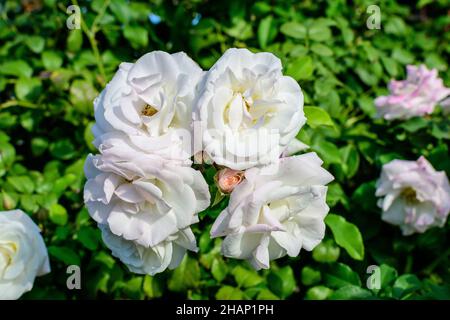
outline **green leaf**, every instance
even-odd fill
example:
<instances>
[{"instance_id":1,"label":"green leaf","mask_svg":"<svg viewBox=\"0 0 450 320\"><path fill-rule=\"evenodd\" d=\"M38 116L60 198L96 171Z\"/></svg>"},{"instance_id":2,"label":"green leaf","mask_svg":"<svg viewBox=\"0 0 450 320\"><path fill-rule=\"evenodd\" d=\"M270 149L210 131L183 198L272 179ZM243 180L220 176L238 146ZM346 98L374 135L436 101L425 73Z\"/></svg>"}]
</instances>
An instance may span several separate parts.
<instances>
[{"instance_id":1,"label":"green leaf","mask_svg":"<svg viewBox=\"0 0 450 320\"><path fill-rule=\"evenodd\" d=\"M299 23L295 22L288 22L283 24L280 28L281 33L282 33L290 37L297 39L303 39L306 37L307 31L305 26Z\"/></svg>"},{"instance_id":2,"label":"green leaf","mask_svg":"<svg viewBox=\"0 0 450 320\"><path fill-rule=\"evenodd\" d=\"M353 203L356 203L367 212L372 211L378 211L377 204L376 205L377 199L375 196L375 181L369 181L364 183L357 187L352 196Z\"/></svg>"},{"instance_id":3,"label":"green leaf","mask_svg":"<svg viewBox=\"0 0 450 320\"><path fill-rule=\"evenodd\" d=\"M303 285L308 286L315 284L321 281L321 272L318 270L313 269L312 267L307 266L302 269L301 274L301 280Z\"/></svg>"},{"instance_id":4,"label":"green leaf","mask_svg":"<svg viewBox=\"0 0 450 320\"><path fill-rule=\"evenodd\" d=\"M14 162L16 154L14 147L9 143L6 141L0 141L0 176L2 176L6 171Z\"/></svg>"},{"instance_id":5,"label":"green leaf","mask_svg":"<svg viewBox=\"0 0 450 320\"><path fill-rule=\"evenodd\" d=\"M100 251L93 257L93 261L95 261L95 263L100 265L105 268L109 270L113 268L114 267L116 263L115 259L108 254L107 255L104 251Z\"/></svg>"},{"instance_id":6,"label":"green leaf","mask_svg":"<svg viewBox=\"0 0 450 320\"><path fill-rule=\"evenodd\" d=\"M362 110L365 114L372 118L374 117L377 111L376 112L376 108L374 104L374 98L366 95L362 95L358 100L358 104Z\"/></svg>"},{"instance_id":7,"label":"green leaf","mask_svg":"<svg viewBox=\"0 0 450 320\"><path fill-rule=\"evenodd\" d=\"M227 285L221 287L218 291L215 296L217 300L241 300L244 298L244 294L239 288L235 288Z\"/></svg>"},{"instance_id":8,"label":"green leaf","mask_svg":"<svg viewBox=\"0 0 450 320\"><path fill-rule=\"evenodd\" d=\"M163 287L156 277L151 277L153 276L146 275L144 279L143 290L147 297L152 298L157 298L162 297L163 293Z\"/></svg>"},{"instance_id":9,"label":"green leaf","mask_svg":"<svg viewBox=\"0 0 450 320\"><path fill-rule=\"evenodd\" d=\"M56 246L49 246L48 249L49 254L66 265L80 265L80 259L78 255L71 249L70 248L61 246L62 247Z\"/></svg>"},{"instance_id":10,"label":"green leaf","mask_svg":"<svg viewBox=\"0 0 450 320\"><path fill-rule=\"evenodd\" d=\"M143 48L147 46L148 44L149 37L147 29L140 26L128 25L124 27L123 33L125 38L130 42L132 47L135 49Z\"/></svg>"},{"instance_id":11,"label":"green leaf","mask_svg":"<svg viewBox=\"0 0 450 320\"><path fill-rule=\"evenodd\" d=\"M80 241L83 246L89 250L93 251L97 249L99 244L99 238L98 230L88 226L83 226L85 227L81 227L77 233L77 237L78 241Z\"/></svg>"},{"instance_id":12,"label":"green leaf","mask_svg":"<svg viewBox=\"0 0 450 320\"><path fill-rule=\"evenodd\" d=\"M76 154L75 146L73 144L70 140L66 139L63 139L58 141L51 143L50 148L50 153L55 157L60 159L67 160L73 158Z\"/></svg>"},{"instance_id":13,"label":"green leaf","mask_svg":"<svg viewBox=\"0 0 450 320\"><path fill-rule=\"evenodd\" d=\"M21 60L10 60L12 61L7 61L1 64L0 67L0 74L9 75L17 77L21 77L28 78L32 76L33 70L25 61Z\"/></svg>"},{"instance_id":14,"label":"green leaf","mask_svg":"<svg viewBox=\"0 0 450 320\"><path fill-rule=\"evenodd\" d=\"M330 142L323 139L317 141L311 146L314 151L316 151L327 164L333 164L331 163L340 164L341 162L341 155L339 150L336 145Z\"/></svg>"},{"instance_id":15,"label":"green leaf","mask_svg":"<svg viewBox=\"0 0 450 320\"><path fill-rule=\"evenodd\" d=\"M354 146L352 145L348 145L340 149L340 151L342 158L342 165L344 172L348 178L350 178L354 176L357 172L359 167L359 164L360 160L358 152Z\"/></svg>"},{"instance_id":16,"label":"green leaf","mask_svg":"<svg viewBox=\"0 0 450 320\"><path fill-rule=\"evenodd\" d=\"M273 17L270 15L263 19L262 19L258 27L257 36L258 36L258 40L260 47L264 49L267 45L271 39L273 34L272 29L276 30L273 24Z\"/></svg>"},{"instance_id":17,"label":"green leaf","mask_svg":"<svg viewBox=\"0 0 450 320\"><path fill-rule=\"evenodd\" d=\"M358 65L355 69L355 71L360 78L366 85L370 86L374 86L378 83L378 79L376 75L367 68L366 66Z\"/></svg>"},{"instance_id":18,"label":"green leaf","mask_svg":"<svg viewBox=\"0 0 450 320\"><path fill-rule=\"evenodd\" d=\"M7 182L11 184L14 188L16 190L21 193L31 194L34 190L35 186L33 180L28 176L23 175L21 176L8 176L7 178Z\"/></svg>"},{"instance_id":19,"label":"green leaf","mask_svg":"<svg viewBox=\"0 0 450 320\"><path fill-rule=\"evenodd\" d=\"M42 155L44 153L48 146L48 141L44 138L40 137L36 137L31 140L31 148L33 155L37 157L38 156Z\"/></svg>"},{"instance_id":20,"label":"green leaf","mask_svg":"<svg viewBox=\"0 0 450 320\"><path fill-rule=\"evenodd\" d=\"M173 291L177 292L181 292L185 291L190 288L195 288L199 285L200 279L200 267L197 260L190 258L186 255L181 263L174 271L168 282L168 288Z\"/></svg>"},{"instance_id":21,"label":"green leaf","mask_svg":"<svg viewBox=\"0 0 450 320\"><path fill-rule=\"evenodd\" d=\"M321 286L316 286L311 288L306 292L305 299L308 300L326 300L333 292L333 290L324 286L320 285Z\"/></svg>"},{"instance_id":22,"label":"green leaf","mask_svg":"<svg viewBox=\"0 0 450 320\"><path fill-rule=\"evenodd\" d=\"M243 268L245 267L238 266L233 269L231 273L232 273L237 283L240 287L242 287L246 288L255 286L263 282L263 278L261 278L254 270L250 270Z\"/></svg>"},{"instance_id":23,"label":"green leaf","mask_svg":"<svg viewBox=\"0 0 450 320\"><path fill-rule=\"evenodd\" d=\"M68 220L68 216L67 212L65 208L59 204L55 203L50 208L49 213L49 217L52 222L58 225L62 226L66 224Z\"/></svg>"},{"instance_id":24,"label":"green leaf","mask_svg":"<svg viewBox=\"0 0 450 320\"><path fill-rule=\"evenodd\" d=\"M31 101L37 99L41 92L42 86L41 80L37 78L20 78L16 81L15 86L15 93L18 99L23 100L29 100Z\"/></svg>"},{"instance_id":25,"label":"green leaf","mask_svg":"<svg viewBox=\"0 0 450 320\"><path fill-rule=\"evenodd\" d=\"M134 277L132 278L126 282L124 287L123 290L126 296L132 299L140 299L143 297L141 297L143 292L142 288L143 282L143 277Z\"/></svg>"},{"instance_id":26,"label":"green leaf","mask_svg":"<svg viewBox=\"0 0 450 320\"><path fill-rule=\"evenodd\" d=\"M77 52L81 49L83 42L83 37L82 30L80 29L69 30L69 35L67 39L67 47L68 51L73 52Z\"/></svg>"},{"instance_id":27,"label":"green leaf","mask_svg":"<svg viewBox=\"0 0 450 320\"><path fill-rule=\"evenodd\" d=\"M361 286L361 281L357 273L352 270L349 266L342 263L337 263L330 266L329 270L324 276L324 283L329 287L334 288L338 288L343 287L349 285Z\"/></svg>"},{"instance_id":28,"label":"green leaf","mask_svg":"<svg viewBox=\"0 0 450 320\"><path fill-rule=\"evenodd\" d=\"M433 136L438 139L450 139L450 126L448 122L444 122L440 123L433 123L433 124L431 132L432 136Z\"/></svg>"},{"instance_id":29,"label":"green leaf","mask_svg":"<svg viewBox=\"0 0 450 320\"><path fill-rule=\"evenodd\" d=\"M9 192L5 192L4 189L1 193L1 199L2 201L0 207L2 206L4 210L10 210L14 209L17 205L17 203L19 200L19 195L15 193Z\"/></svg>"},{"instance_id":30,"label":"green leaf","mask_svg":"<svg viewBox=\"0 0 450 320\"><path fill-rule=\"evenodd\" d=\"M281 299L269 290L264 288L258 294L256 298L258 300L279 300Z\"/></svg>"},{"instance_id":31,"label":"green leaf","mask_svg":"<svg viewBox=\"0 0 450 320\"><path fill-rule=\"evenodd\" d=\"M423 128L425 128L429 125L429 121L422 117L415 117L410 119L409 119L401 124L400 127L409 132L415 132Z\"/></svg>"},{"instance_id":32,"label":"green leaf","mask_svg":"<svg viewBox=\"0 0 450 320\"><path fill-rule=\"evenodd\" d=\"M349 285L348 286L342 287L334 292L329 298L329 299L334 300L361 300L373 298L373 297L372 293L368 290L357 286Z\"/></svg>"},{"instance_id":33,"label":"green leaf","mask_svg":"<svg viewBox=\"0 0 450 320\"><path fill-rule=\"evenodd\" d=\"M290 76L296 80L307 79L311 77L314 69L313 67L313 63L311 57L307 56L301 56L299 57L298 57L289 64L288 65L286 72L286 74Z\"/></svg>"},{"instance_id":34,"label":"green leaf","mask_svg":"<svg viewBox=\"0 0 450 320\"><path fill-rule=\"evenodd\" d=\"M218 282L222 282L225 278L228 272L228 268L222 258L217 258L212 261L211 270L211 272L213 276Z\"/></svg>"},{"instance_id":35,"label":"green leaf","mask_svg":"<svg viewBox=\"0 0 450 320\"><path fill-rule=\"evenodd\" d=\"M420 281L417 277L416 275L410 274L405 274L401 276L395 281L395 282L393 286L393 293L394 297L399 298L397 299L403 298L409 294L420 289L422 285Z\"/></svg>"},{"instance_id":36,"label":"green leaf","mask_svg":"<svg viewBox=\"0 0 450 320\"><path fill-rule=\"evenodd\" d=\"M325 41L330 39L332 34L331 29L327 26L319 22L315 22L312 26L308 28L308 36L311 40L316 41L321 41L319 42Z\"/></svg>"},{"instance_id":37,"label":"green leaf","mask_svg":"<svg viewBox=\"0 0 450 320\"><path fill-rule=\"evenodd\" d=\"M327 240L322 242L313 249L312 255L314 260L318 262L325 263L330 263L335 262L339 258L340 252L340 248L334 244L335 243L331 240Z\"/></svg>"},{"instance_id":38,"label":"green leaf","mask_svg":"<svg viewBox=\"0 0 450 320\"><path fill-rule=\"evenodd\" d=\"M403 64L410 64L414 62L414 55L408 51L404 49L400 48L395 48L392 53L392 58L397 61Z\"/></svg>"},{"instance_id":39,"label":"green leaf","mask_svg":"<svg viewBox=\"0 0 450 320\"><path fill-rule=\"evenodd\" d=\"M398 274L396 270L388 265L384 264L380 265L380 278L381 276L380 283L381 289L384 289L391 285L395 280L398 276Z\"/></svg>"},{"instance_id":40,"label":"green leaf","mask_svg":"<svg viewBox=\"0 0 450 320\"><path fill-rule=\"evenodd\" d=\"M36 197L35 195L25 194L20 196L20 203L23 208L26 212L32 213L36 212L39 208L39 206L37 202Z\"/></svg>"},{"instance_id":41,"label":"green leaf","mask_svg":"<svg viewBox=\"0 0 450 320\"><path fill-rule=\"evenodd\" d=\"M72 82L70 89L70 98L69 96L70 101L78 111L87 114L91 114L93 111L92 103L98 94L96 90L89 81L77 79Z\"/></svg>"},{"instance_id":42,"label":"green leaf","mask_svg":"<svg viewBox=\"0 0 450 320\"><path fill-rule=\"evenodd\" d=\"M84 131L84 139L86 143L87 146L90 150L95 152L96 150L95 145L94 147L93 142L95 139L94 135L92 131L92 128L94 124L94 122L89 122Z\"/></svg>"},{"instance_id":43,"label":"green leaf","mask_svg":"<svg viewBox=\"0 0 450 320\"><path fill-rule=\"evenodd\" d=\"M391 16L386 23L386 24L383 25L385 32L389 34L393 34L399 36L404 35L407 31L407 26L404 20L401 18L397 16Z\"/></svg>"},{"instance_id":44,"label":"green leaf","mask_svg":"<svg viewBox=\"0 0 450 320\"><path fill-rule=\"evenodd\" d=\"M74 174L67 174L62 177L55 180L54 183L52 191L58 197L60 197L66 189L70 186L77 180L77 176Z\"/></svg>"},{"instance_id":45,"label":"green leaf","mask_svg":"<svg viewBox=\"0 0 450 320\"><path fill-rule=\"evenodd\" d=\"M34 35L26 37L25 42L29 49L35 53L40 53L43 49L45 45L45 39L42 37Z\"/></svg>"},{"instance_id":46,"label":"green leaf","mask_svg":"<svg viewBox=\"0 0 450 320\"><path fill-rule=\"evenodd\" d=\"M52 71L57 69L61 67L63 60L62 58L57 52L53 51L44 51L42 54L42 60L44 67L48 70Z\"/></svg>"},{"instance_id":47,"label":"green leaf","mask_svg":"<svg viewBox=\"0 0 450 320\"><path fill-rule=\"evenodd\" d=\"M363 260L364 256L364 246L361 234L358 228L354 224L347 222L345 218L341 216L333 214L328 214L325 220L326 225L330 228L337 244L346 250L351 257L356 260Z\"/></svg>"},{"instance_id":48,"label":"green leaf","mask_svg":"<svg viewBox=\"0 0 450 320\"><path fill-rule=\"evenodd\" d=\"M392 77L397 77L399 73L399 69L398 64L395 60L391 58L386 56L382 56L381 58L381 62L382 62L385 69L389 74Z\"/></svg>"},{"instance_id":49,"label":"green leaf","mask_svg":"<svg viewBox=\"0 0 450 320\"><path fill-rule=\"evenodd\" d=\"M321 56L325 56L328 57L333 55L333 51L327 46L324 45L320 43L314 43L311 47L311 51Z\"/></svg>"},{"instance_id":50,"label":"green leaf","mask_svg":"<svg viewBox=\"0 0 450 320\"><path fill-rule=\"evenodd\" d=\"M289 266L285 266L277 270L272 270L267 279L270 290L283 299L288 297L294 292L296 285L295 277L292 268Z\"/></svg>"},{"instance_id":51,"label":"green leaf","mask_svg":"<svg viewBox=\"0 0 450 320\"><path fill-rule=\"evenodd\" d=\"M319 107L304 107L304 109L305 115L307 119L307 123L310 127L315 128L322 125L327 126L334 126L334 124L331 118L327 112L323 109Z\"/></svg>"}]
</instances>

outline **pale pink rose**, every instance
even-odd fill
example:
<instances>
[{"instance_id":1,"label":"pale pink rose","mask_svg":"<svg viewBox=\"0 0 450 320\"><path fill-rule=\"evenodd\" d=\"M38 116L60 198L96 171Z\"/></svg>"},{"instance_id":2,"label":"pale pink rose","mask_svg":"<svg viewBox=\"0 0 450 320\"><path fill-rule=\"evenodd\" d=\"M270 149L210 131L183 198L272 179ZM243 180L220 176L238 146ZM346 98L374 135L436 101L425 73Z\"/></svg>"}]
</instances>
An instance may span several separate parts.
<instances>
[{"instance_id":1,"label":"pale pink rose","mask_svg":"<svg viewBox=\"0 0 450 320\"><path fill-rule=\"evenodd\" d=\"M407 65L407 79L399 81L393 79L389 84L390 95L386 96L381 96L375 99L375 105L377 108L378 116L387 120L400 119L407 119L416 116L421 116L432 113L438 102L450 95L450 89L445 87L442 80L438 77L438 73L436 69L429 70L425 65L416 66Z\"/></svg>"},{"instance_id":2,"label":"pale pink rose","mask_svg":"<svg viewBox=\"0 0 450 320\"><path fill-rule=\"evenodd\" d=\"M235 170L227 168L224 168L218 172L217 179L217 183L220 190L224 193L228 193L232 192L235 187L243 180L244 176L244 171Z\"/></svg>"},{"instance_id":3,"label":"pale pink rose","mask_svg":"<svg viewBox=\"0 0 450 320\"><path fill-rule=\"evenodd\" d=\"M389 223L400 226L404 236L414 233L422 233L432 227L443 227L450 211L450 188L448 179L444 171L437 172L424 157L420 157L417 161L394 160L384 165L382 169L381 176L377 183L376 196L382 197L377 203L382 209L382 219Z\"/></svg>"}]
</instances>

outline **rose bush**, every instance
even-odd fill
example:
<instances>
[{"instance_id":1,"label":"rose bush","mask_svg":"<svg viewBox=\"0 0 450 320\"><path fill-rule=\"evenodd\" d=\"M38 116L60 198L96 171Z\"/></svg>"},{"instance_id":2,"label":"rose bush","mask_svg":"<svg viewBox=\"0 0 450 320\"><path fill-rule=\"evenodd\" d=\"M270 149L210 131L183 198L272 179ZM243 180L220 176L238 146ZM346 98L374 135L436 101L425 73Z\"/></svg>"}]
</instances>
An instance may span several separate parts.
<instances>
[{"instance_id":1,"label":"rose bush","mask_svg":"<svg viewBox=\"0 0 450 320\"><path fill-rule=\"evenodd\" d=\"M383 210L376 203L395 191L394 183L386 196L376 196L377 184L385 165L393 161L415 161L423 156L437 172L450 173L448 99L428 95L450 87L447 7L444 0L411 2L383 0L377 2L382 15L380 29L369 29L365 21L377 18L367 11L368 1L280 2L254 1L167 1L159 2L78 0L82 17L80 28L68 29L65 5L54 0L30 1L4 0L0 5L0 205L0 210L23 209L36 222L47 245L52 273L35 279L32 291L23 294L22 299L174 299L449 299L448 248L449 221L429 210L435 221L422 231L404 237L401 229L409 224L393 225L383 220ZM303 249L297 258L290 247L277 252L286 256L269 261L270 268L256 271L247 260L224 257L221 250L225 238L210 239L211 227L222 211L232 211L231 202L250 203L251 195L239 200L235 189L251 187L245 171L258 172L271 160L310 153L314 151L323 162L320 167L335 177L326 187L326 203L330 210L326 216L319 209L314 229L318 238L325 222L324 238L310 253ZM171 186L160 202L183 192L187 211L179 209L176 202L161 222L177 221L177 229L157 230L158 239L144 239L134 221L148 218L142 198L149 193L141 187L156 184L149 171ZM267 134L260 142L267 152L260 157L223 157L246 144L243 128L259 117L261 135L281 118L269 112L274 107L283 118L280 130L287 137L280 143L274 143ZM85 159L91 152L99 168L93 165L88 208L84 207ZM67 268L71 265L81 266L81 290L67 290ZM192 179L203 175L211 198L208 209L192 208L204 200ZM187 135L206 126L216 135L201 135L200 144L186 150ZM219 104L212 96L236 90L234 99ZM116 204L127 206L111 217L114 234L107 221ZM299 128L290 125L290 119L303 118L307 121ZM376 98L389 95L389 104L377 107ZM392 79L402 83L394 94L388 87ZM408 78L407 65L415 66L417 78ZM191 106L196 115L193 122L184 118ZM377 275L381 276L379 287L366 285ZM241 229L238 223L225 231L229 236ZM292 243L298 249L302 237L295 232ZM265 81L283 84L272 87L255 80L258 76ZM427 202L435 209L445 202L433 199ZM144 162L133 168L123 158ZM257 106L258 94L271 104ZM274 246L274 231L263 232ZM270 222L292 225L278 216ZM233 112L219 113L212 104ZM108 184L119 175L120 185ZM210 70L216 70L214 77L204 76ZM131 207L139 209L136 215L127 210ZM422 183L436 174L425 174ZM199 222L188 224L188 215ZM215 153L200 152L205 146ZM258 190L267 183L251 186ZM285 199L273 188L273 195ZM416 231L416 219L409 226ZM173 174L180 179L167 180Z\"/></svg>"}]
</instances>

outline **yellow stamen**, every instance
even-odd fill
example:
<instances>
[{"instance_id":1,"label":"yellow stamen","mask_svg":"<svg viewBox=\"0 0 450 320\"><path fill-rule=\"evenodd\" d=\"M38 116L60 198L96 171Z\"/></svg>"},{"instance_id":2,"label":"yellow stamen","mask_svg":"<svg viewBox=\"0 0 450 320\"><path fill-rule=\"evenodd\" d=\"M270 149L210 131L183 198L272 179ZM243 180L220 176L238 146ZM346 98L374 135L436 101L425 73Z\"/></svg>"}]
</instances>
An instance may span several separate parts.
<instances>
[{"instance_id":1,"label":"yellow stamen","mask_svg":"<svg viewBox=\"0 0 450 320\"><path fill-rule=\"evenodd\" d=\"M147 105L142 109L141 114L145 116L150 116L148 117L152 116L158 112L158 110L152 106L148 105Z\"/></svg>"}]
</instances>

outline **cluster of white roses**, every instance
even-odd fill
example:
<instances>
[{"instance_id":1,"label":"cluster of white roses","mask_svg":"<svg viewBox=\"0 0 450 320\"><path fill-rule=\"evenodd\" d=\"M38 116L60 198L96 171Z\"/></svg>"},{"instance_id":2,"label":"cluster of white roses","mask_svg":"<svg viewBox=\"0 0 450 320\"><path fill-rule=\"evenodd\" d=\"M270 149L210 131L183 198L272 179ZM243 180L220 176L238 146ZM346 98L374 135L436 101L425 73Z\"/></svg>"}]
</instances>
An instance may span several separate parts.
<instances>
[{"instance_id":1,"label":"cluster of white roses","mask_svg":"<svg viewBox=\"0 0 450 320\"><path fill-rule=\"evenodd\" d=\"M270 53L252 53L245 49L229 49L208 72L204 72L185 53L150 52L133 63L122 63L116 74L94 103L96 123L93 129L98 155L88 155L85 166L86 181L84 199L90 214L102 231L104 242L131 271L151 275L179 265L187 250L196 251L196 240L189 226L198 221L197 213L207 208L210 202L209 187L200 173L191 167L191 156L208 159L221 169L218 175L218 185L223 192L231 193L229 206L220 214L211 231L213 237L226 236L222 249L224 256L249 260L256 269L269 268L269 261L286 255L297 256L302 247L310 250L324 238L325 225L323 220L328 211L325 200L327 185L334 177L321 167L322 162L315 153L284 157L305 147L295 137L306 120L303 111L303 94L296 81L283 75L280 60Z\"/></svg>"},{"instance_id":2,"label":"cluster of white roses","mask_svg":"<svg viewBox=\"0 0 450 320\"><path fill-rule=\"evenodd\" d=\"M133 64L122 62L115 76L94 102L96 123L93 128L94 143L100 154L88 156L85 165L86 183L84 191L84 201L92 218L97 222L106 245L133 272L152 275L179 265L187 250L197 251L197 244L190 226L198 221L198 214L210 205L209 187L200 172L192 168L192 159L205 159L219 168L216 179L219 190L230 195L228 207L220 213L211 230L211 237L225 236L221 252L228 257L248 260L255 269L269 268L270 261L287 255L295 258L302 249L311 250L323 239L325 230L324 219L329 209L326 203L327 185L334 177L321 166L323 161L314 153L290 156L306 147L295 138L305 121L302 92L296 81L282 74L280 60L270 53L252 53L245 49L229 49L207 73L183 53L150 52ZM405 236L444 225L450 212L450 184L445 173L436 171L423 156L416 161L394 160L384 165L376 189L383 220L400 227ZM50 272L48 253L38 228L28 215L19 210L0 212L0 299L16 299L32 288L35 277ZM436 72L409 66L407 80L390 83L395 96L378 98L375 102L387 119L406 118L431 112L435 104L450 93L436 77Z\"/></svg>"},{"instance_id":3,"label":"cluster of white roses","mask_svg":"<svg viewBox=\"0 0 450 320\"><path fill-rule=\"evenodd\" d=\"M382 220L399 226L405 236L414 233L422 233L432 227L443 227L450 212L450 188L448 179L444 171L438 173L424 157L420 157L417 161L393 160L383 166L380 178L377 183L376 196L380 197L378 204L382 210ZM390 95L376 98L375 103L379 116L387 120L400 119L404 120L417 116L423 116L432 113L440 101L444 114L448 114L449 99L443 100L450 95L450 89L444 86L442 79L438 78L437 69L429 69L424 65L417 66L407 65L407 79L399 81L392 80L389 85Z\"/></svg>"}]
</instances>

